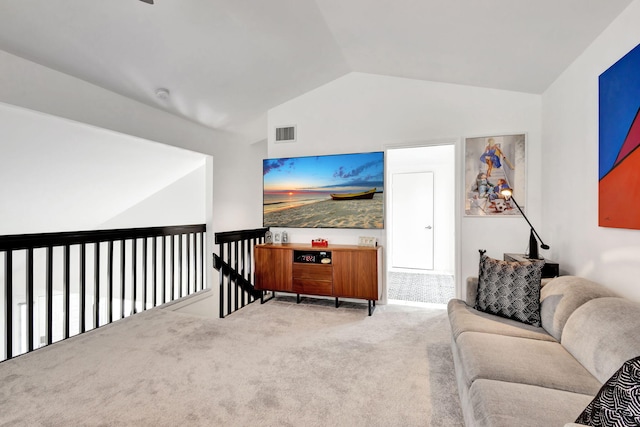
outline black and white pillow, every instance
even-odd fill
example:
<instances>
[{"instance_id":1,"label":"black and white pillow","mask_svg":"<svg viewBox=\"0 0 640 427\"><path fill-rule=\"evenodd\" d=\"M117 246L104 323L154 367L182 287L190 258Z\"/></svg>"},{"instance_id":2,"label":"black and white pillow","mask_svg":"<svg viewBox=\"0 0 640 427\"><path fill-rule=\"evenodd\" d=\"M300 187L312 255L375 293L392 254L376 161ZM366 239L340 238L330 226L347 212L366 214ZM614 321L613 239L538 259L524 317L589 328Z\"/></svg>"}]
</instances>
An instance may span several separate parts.
<instances>
[{"instance_id":1,"label":"black and white pillow","mask_svg":"<svg viewBox=\"0 0 640 427\"><path fill-rule=\"evenodd\" d=\"M640 426L640 356L625 362L622 366L603 386L595 397L576 420L576 423L599 427L617 427Z\"/></svg>"},{"instance_id":2,"label":"black and white pillow","mask_svg":"<svg viewBox=\"0 0 640 427\"><path fill-rule=\"evenodd\" d=\"M480 263L478 287L475 309L540 327L541 322L540 313L540 300L541 272L544 265L544 260L535 260L523 262L510 262L493 259L485 255L485 251L480 251Z\"/></svg>"}]
</instances>

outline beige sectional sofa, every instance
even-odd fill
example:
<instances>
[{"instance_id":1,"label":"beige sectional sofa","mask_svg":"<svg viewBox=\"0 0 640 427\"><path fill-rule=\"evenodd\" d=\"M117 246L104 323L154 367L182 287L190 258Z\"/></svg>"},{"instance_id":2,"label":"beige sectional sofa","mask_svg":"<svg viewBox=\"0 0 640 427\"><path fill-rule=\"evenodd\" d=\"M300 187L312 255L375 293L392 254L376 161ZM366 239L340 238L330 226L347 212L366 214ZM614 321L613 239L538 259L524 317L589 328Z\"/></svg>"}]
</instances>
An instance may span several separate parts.
<instances>
[{"instance_id":1,"label":"beige sectional sofa","mask_svg":"<svg viewBox=\"0 0 640 427\"><path fill-rule=\"evenodd\" d=\"M582 278L571 276L561 276L546 283L541 290L541 328L474 310L478 278L467 279L467 300L452 299L447 306L452 332L452 348L459 391L466 426L536 426L570 426L594 397L605 382L628 360L640 355L640 304L619 297L603 286Z\"/></svg>"}]
</instances>

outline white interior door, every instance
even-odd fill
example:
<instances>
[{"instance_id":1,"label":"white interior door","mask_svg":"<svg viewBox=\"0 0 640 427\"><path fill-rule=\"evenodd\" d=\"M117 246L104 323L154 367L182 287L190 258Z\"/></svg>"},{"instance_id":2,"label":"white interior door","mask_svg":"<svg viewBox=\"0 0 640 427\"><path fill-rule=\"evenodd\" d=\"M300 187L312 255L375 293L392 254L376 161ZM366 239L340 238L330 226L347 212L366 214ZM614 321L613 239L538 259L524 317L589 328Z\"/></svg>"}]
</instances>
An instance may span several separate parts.
<instances>
[{"instance_id":1,"label":"white interior door","mask_svg":"<svg viewBox=\"0 0 640 427\"><path fill-rule=\"evenodd\" d=\"M433 270L434 266L434 172L417 172L415 173L397 173L392 175L392 200L391 204L392 214L392 267L397 268L403 268Z\"/></svg>"}]
</instances>

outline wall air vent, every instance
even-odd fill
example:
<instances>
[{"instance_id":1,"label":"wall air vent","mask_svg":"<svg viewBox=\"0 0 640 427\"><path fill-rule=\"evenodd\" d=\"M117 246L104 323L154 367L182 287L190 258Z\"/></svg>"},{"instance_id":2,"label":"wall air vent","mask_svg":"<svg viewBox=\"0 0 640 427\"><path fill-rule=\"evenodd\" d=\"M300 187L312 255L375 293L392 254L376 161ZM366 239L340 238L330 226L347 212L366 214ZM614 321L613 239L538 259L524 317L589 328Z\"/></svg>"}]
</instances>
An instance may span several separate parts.
<instances>
[{"instance_id":1,"label":"wall air vent","mask_svg":"<svg viewBox=\"0 0 640 427\"><path fill-rule=\"evenodd\" d=\"M277 143L288 142L292 142L296 141L296 126L287 126L285 127L277 127L275 135L275 142Z\"/></svg>"}]
</instances>

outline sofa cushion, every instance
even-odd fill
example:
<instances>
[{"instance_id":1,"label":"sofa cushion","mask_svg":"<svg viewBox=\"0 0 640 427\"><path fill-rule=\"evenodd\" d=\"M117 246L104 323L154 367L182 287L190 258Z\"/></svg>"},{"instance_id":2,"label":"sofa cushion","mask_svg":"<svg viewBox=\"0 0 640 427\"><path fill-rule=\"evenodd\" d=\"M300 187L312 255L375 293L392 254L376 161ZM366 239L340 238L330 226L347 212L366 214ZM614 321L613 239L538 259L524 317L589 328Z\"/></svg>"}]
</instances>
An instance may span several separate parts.
<instances>
[{"instance_id":1,"label":"sofa cushion","mask_svg":"<svg viewBox=\"0 0 640 427\"><path fill-rule=\"evenodd\" d=\"M480 260L479 281L475 308L482 311L530 324L536 326L540 326L540 291L541 271L545 261L540 260L521 262L510 262L493 259L481 252Z\"/></svg>"},{"instance_id":2,"label":"sofa cushion","mask_svg":"<svg viewBox=\"0 0 640 427\"><path fill-rule=\"evenodd\" d=\"M481 379L474 382L469 391L469 402L475 421L474 425L480 427L524 427L561 426L573 420L594 396L523 384Z\"/></svg>"},{"instance_id":3,"label":"sofa cushion","mask_svg":"<svg viewBox=\"0 0 640 427\"><path fill-rule=\"evenodd\" d=\"M455 340L463 332L467 331L474 332L480 332L519 337L549 341L556 341L553 337L546 332L542 327L538 327L517 321L497 316L479 311L467 305L464 301L457 299L451 299L448 304L447 309L453 337Z\"/></svg>"},{"instance_id":4,"label":"sofa cushion","mask_svg":"<svg viewBox=\"0 0 640 427\"><path fill-rule=\"evenodd\" d=\"M576 309L566 322L562 335L562 345L593 375L603 384L620 368L624 362L640 355L640 303L617 297L605 297L591 300Z\"/></svg>"},{"instance_id":5,"label":"sofa cushion","mask_svg":"<svg viewBox=\"0 0 640 427\"><path fill-rule=\"evenodd\" d=\"M619 426L640 426L640 356L624 363L620 369L605 383L596 396L577 419L576 422L590 426L598 427Z\"/></svg>"},{"instance_id":6,"label":"sofa cushion","mask_svg":"<svg viewBox=\"0 0 640 427\"><path fill-rule=\"evenodd\" d=\"M477 296L478 280L478 276L468 276L465 285L464 301L471 307L475 306ZM555 279L553 278L542 278L540 284L542 289L548 283Z\"/></svg>"},{"instance_id":7,"label":"sofa cushion","mask_svg":"<svg viewBox=\"0 0 640 427\"><path fill-rule=\"evenodd\" d=\"M614 292L597 283L575 276L561 276L552 280L545 286L541 290L541 306L540 310L542 327L560 342L562 331L570 315L580 306L586 302L596 298L616 296Z\"/></svg>"},{"instance_id":8,"label":"sofa cushion","mask_svg":"<svg viewBox=\"0 0 640 427\"><path fill-rule=\"evenodd\" d=\"M544 341L475 332L467 332L460 334L456 342L463 372L468 387L475 381L479 379L487 379L526 384L586 394L593 396L597 393L602 384L594 377L557 342Z\"/></svg>"}]
</instances>

